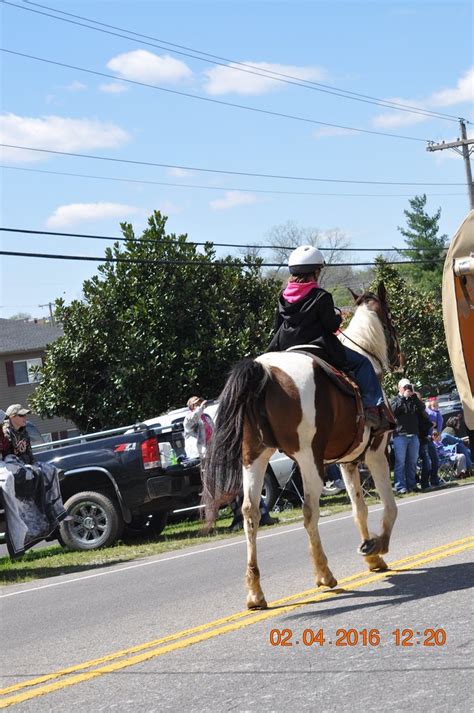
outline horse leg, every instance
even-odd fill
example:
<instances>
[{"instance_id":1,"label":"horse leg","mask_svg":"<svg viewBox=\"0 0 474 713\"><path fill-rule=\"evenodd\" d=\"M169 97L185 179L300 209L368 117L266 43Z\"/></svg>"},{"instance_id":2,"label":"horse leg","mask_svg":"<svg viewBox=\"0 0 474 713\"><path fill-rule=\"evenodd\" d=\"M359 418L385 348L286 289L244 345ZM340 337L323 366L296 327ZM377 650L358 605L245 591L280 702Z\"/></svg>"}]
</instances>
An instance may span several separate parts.
<instances>
[{"instance_id":1,"label":"horse leg","mask_svg":"<svg viewBox=\"0 0 474 713\"><path fill-rule=\"evenodd\" d=\"M378 537L370 534L368 528L368 509L363 496L359 472L357 464L350 463L346 464L341 464L341 470L346 487L348 493L351 501L353 517L362 539L362 542L358 549L358 553L363 555L370 570L379 569L386 569L387 567L383 561L378 555L380 551L381 544Z\"/></svg>"},{"instance_id":2,"label":"horse leg","mask_svg":"<svg viewBox=\"0 0 474 713\"><path fill-rule=\"evenodd\" d=\"M365 461L370 470L374 483L382 501L384 509L383 511L382 532L376 539L378 543L378 549L372 553L372 557L365 557L370 569L387 569L387 565L380 555L388 553L391 533L397 516L397 507L391 484L389 463L385 452L387 436L382 442L376 450L368 449L365 455Z\"/></svg>"},{"instance_id":3,"label":"horse leg","mask_svg":"<svg viewBox=\"0 0 474 713\"><path fill-rule=\"evenodd\" d=\"M257 562L256 538L260 520L260 502L266 468L273 449L266 449L246 466L244 457L243 474L243 489L244 493L242 511L244 522L244 527L247 540L247 565L246 574L247 596L247 609L262 609L267 608L267 603L260 585L260 574Z\"/></svg>"},{"instance_id":4,"label":"horse leg","mask_svg":"<svg viewBox=\"0 0 474 713\"><path fill-rule=\"evenodd\" d=\"M318 467L315 462L312 449L308 449L295 455L302 475L304 490L304 503L303 507L304 523L309 539L311 556L315 573L316 582L318 586L324 585L332 588L337 585L337 581L328 566L328 561L322 546L318 528L319 513L320 509L319 503L323 485L322 475L324 470L322 460Z\"/></svg>"}]
</instances>

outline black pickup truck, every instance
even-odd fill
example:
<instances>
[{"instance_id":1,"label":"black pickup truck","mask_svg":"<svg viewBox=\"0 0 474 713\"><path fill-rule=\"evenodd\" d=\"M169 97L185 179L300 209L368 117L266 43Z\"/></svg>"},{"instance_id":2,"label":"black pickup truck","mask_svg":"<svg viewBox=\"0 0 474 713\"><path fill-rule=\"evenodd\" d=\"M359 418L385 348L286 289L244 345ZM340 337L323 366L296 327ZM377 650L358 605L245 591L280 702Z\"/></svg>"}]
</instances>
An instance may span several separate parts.
<instances>
[{"instance_id":1,"label":"black pickup truck","mask_svg":"<svg viewBox=\"0 0 474 713\"><path fill-rule=\"evenodd\" d=\"M182 428L160 428L137 424L119 435L99 434L75 439L73 444L35 452L35 460L51 462L63 472L60 479L62 496L70 517L60 525L59 540L73 550L89 550L110 545L119 538L125 525L137 529L146 525L149 530L158 535L166 525L168 514L174 510L198 505L201 486L199 461L185 459Z\"/></svg>"}]
</instances>

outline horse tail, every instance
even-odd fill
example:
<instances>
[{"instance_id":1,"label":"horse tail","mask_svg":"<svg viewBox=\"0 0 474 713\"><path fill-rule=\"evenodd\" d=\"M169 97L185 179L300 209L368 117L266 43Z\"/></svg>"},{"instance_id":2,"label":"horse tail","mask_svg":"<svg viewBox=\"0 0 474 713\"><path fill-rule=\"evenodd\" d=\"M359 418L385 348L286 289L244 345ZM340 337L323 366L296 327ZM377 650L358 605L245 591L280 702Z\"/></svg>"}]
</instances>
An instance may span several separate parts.
<instances>
[{"instance_id":1,"label":"horse tail","mask_svg":"<svg viewBox=\"0 0 474 713\"><path fill-rule=\"evenodd\" d=\"M257 423L258 406L264 389L270 377L270 372L259 362L249 358L237 363L231 371L220 397L213 436L208 446L203 467L203 488L202 499L206 512L206 519L210 525L216 518L219 507L229 503L240 493L242 486L242 446L244 422L246 416L251 418L252 423Z\"/></svg>"}]
</instances>

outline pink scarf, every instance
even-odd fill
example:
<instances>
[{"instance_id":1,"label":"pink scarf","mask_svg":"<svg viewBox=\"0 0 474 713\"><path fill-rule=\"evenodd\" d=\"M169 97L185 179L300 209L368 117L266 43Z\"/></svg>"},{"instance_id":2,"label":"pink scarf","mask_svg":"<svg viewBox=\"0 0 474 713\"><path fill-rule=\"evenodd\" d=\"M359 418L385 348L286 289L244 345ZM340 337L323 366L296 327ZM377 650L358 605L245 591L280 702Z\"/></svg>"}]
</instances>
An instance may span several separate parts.
<instances>
[{"instance_id":1,"label":"pink scarf","mask_svg":"<svg viewBox=\"0 0 474 713\"><path fill-rule=\"evenodd\" d=\"M319 288L319 284L314 281L302 283L294 282L289 282L287 286L283 292L283 296L288 302L293 303L298 301L304 298L311 290L315 288Z\"/></svg>"}]
</instances>

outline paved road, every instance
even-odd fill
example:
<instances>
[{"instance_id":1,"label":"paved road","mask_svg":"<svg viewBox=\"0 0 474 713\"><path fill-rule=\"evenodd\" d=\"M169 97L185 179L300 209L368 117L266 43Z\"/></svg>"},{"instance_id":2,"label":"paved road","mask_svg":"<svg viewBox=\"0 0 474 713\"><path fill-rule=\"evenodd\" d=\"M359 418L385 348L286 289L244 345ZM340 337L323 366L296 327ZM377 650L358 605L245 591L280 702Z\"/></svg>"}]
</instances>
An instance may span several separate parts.
<instances>
[{"instance_id":1,"label":"paved road","mask_svg":"<svg viewBox=\"0 0 474 713\"><path fill-rule=\"evenodd\" d=\"M362 559L356 555L358 536L348 513L322 520L321 535L333 570L341 585L334 595L313 589L306 535L300 524L263 532L258 543L263 586L268 601L286 600L267 612L243 613L244 597L243 579L245 546L242 538L100 570L5 588L0 591L2 655L2 686L14 686L2 699L20 711L57 711L72 708L99 711L314 711L467 711L473 709L472 670L472 567L470 563L474 485L401 501L389 562L401 561L389 575L365 575ZM271 646L270 631L276 643L283 628L290 631L292 646ZM337 630L355 629L350 646L335 646L345 635ZM311 632L324 631L324 643L306 646ZM365 633L375 628L380 634L372 633L373 645L364 645ZM59 678L47 675L72 666L72 672ZM376 506L370 516L375 531L380 514ZM430 641L430 629L437 631L437 645L425 646ZM395 630L400 637L413 646L397 645ZM46 676L33 687L32 679Z\"/></svg>"}]
</instances>

